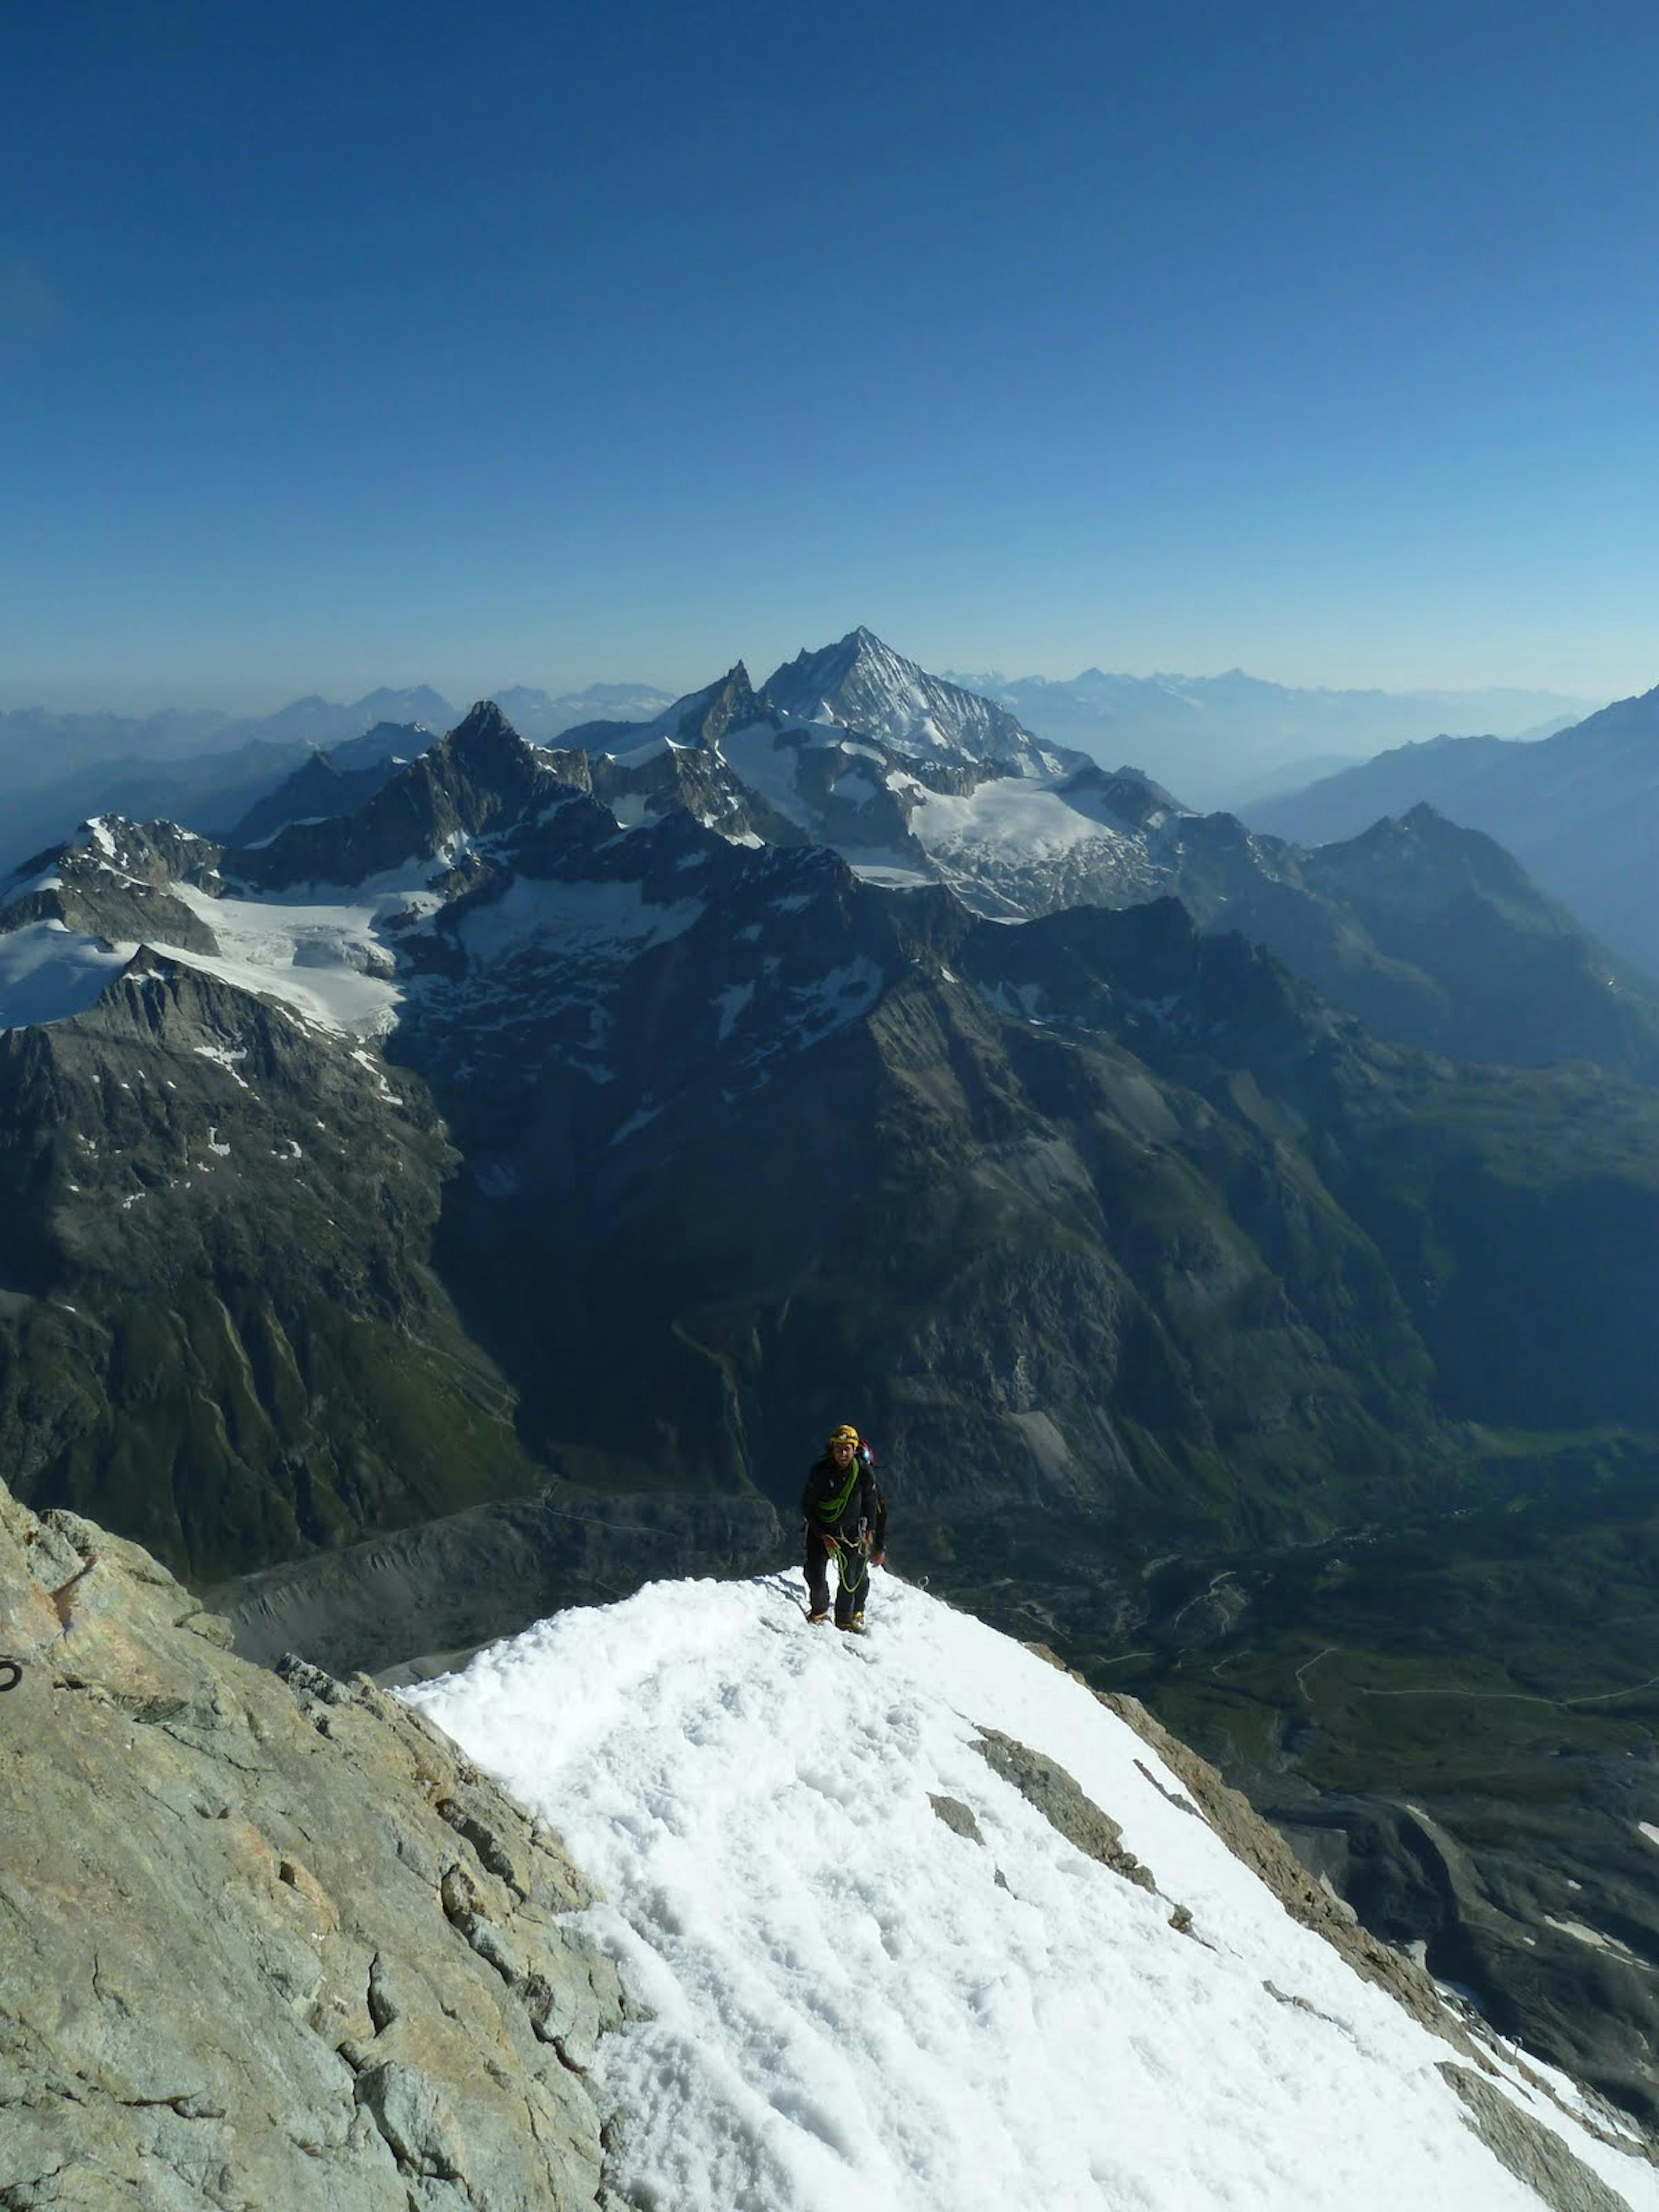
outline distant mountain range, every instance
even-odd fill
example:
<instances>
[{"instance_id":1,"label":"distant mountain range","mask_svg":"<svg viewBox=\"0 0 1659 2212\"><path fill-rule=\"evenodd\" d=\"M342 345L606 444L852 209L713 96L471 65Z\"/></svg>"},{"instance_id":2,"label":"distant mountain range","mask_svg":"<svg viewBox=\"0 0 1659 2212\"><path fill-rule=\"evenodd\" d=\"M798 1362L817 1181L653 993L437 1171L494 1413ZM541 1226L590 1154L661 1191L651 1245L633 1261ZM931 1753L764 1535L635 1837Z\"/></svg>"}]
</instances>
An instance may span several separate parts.
<instances>
[{"instance_id":1,"label":"distant mountain range","mask_svg":"<svg viewBox=\"0 0 1659 2212\"><path fill-rule=\"evenodd\" d=\"M428 686L398 690L381 687L346 705L309 695L267 716L232 717L209 711L165 711L143 718L56 713L31 708L0 714L0 869L70 834L85 816L103 809L137 819L171 818L221 835L234 831L245 814L316 751L336 751L380 727L422 728L428 742L460 720L460 710ZM543 740L602 714L635 718L655 714L669 703L668 696L649 686L608 684L562 695L514 686L499 696L526 735Z\"/></svg>"},{"instance_id":2,"label":"distant mountain range","mask_svg":"<svg viewBox=\"0 0 1659 2212\"><path fill-rule=\"evenodd\" d=\"M240 1209L290 1211L282 1191L313 1189L291 1325L317 1345L320 1312L358 1311L440 1348L477 1330L514 1381L532 1448L641 1476L655 1454L637 1406L678 1401L678 1459L718 1486L763 1479L760 1437L813 1384L793 1337L761 1401L702 1397L714 1286L805 1265L796 1200L829 1188L860 1219L890 1177L931 1227L896 1269L932 1328L970 1249L1074 1206L1104 1168L1092 1137L1055 1186L1004 1195L992 1130L1072 1121L1085 1093L1123 1133L1091 1298L1146 1305L1147 1337L1123 1374L1146 1445L1061 1416L1031 1464L1074 1504L1190 1451L1221 1422L1236 1468L1253 1460L1256 1399L1222 1414L1188 1329L1158 1236L1133 1230L1142 1170L1191 1227L1198 1273L1279 1270L1309 1236L1333 1267L1371 1279L1363 1352L1335 1352L1313 1455L1395 1460L1371 1428L1384 1399L1432 1457L1427 1343L1443 1408L1478 1419L1571 1427L1580 1410L1659 1426L1650 1376L1606 1312L1592 1345L1561 1322L1561 1358L1507 1364L1478 1283L1503 1244L1489 1223L1466 1252L1437 1206L1419 1233L1369 1191L1373 1160L1453 1141L1416 1124L1423 1097L1521 1121L1546 1188L1576 1171L1545 1136L1600 1085L1644 1190L1645 1127L1659 1101L1594 1073L1473 1075L1399 1056L1400 1042L1535 1066L1571 1058L1659 1082L1659 1007L1488 841L1424 811L1337 848L1305 854L1040 743L1006 711L927 675L861 629L752 687L741 666L599 751L531 744L490 705L409 755L394 726L305 768L232 845L106 817L0 892L0 1070L12 1069L10 1161L35 1160L6 1218L0 1273L27 1330L58 1332L52 1299L97 1251L133 1248L110 1283L139 1282L187 1248L208 1274ZM214 1447L208 1523L155 1522L121 1478L143 1420L118 1453L97 1424L82 1451L32 1427L17 1462L138 1519L178 1557L223 1567L398 1516L412 1478L322 1473L273 1478L304 1432L270 1403L242 1443ZM975 1384L901 1401L856 1357L850 1378L935 1467L963 1420L987 1469L1031 1480L1018 1424L1004 1433ZM636 1306L635 1213L672 1261L653 1389L617 1401L606 1297ZM1356 1113L1340 1155L1309 1154L1328 1194L1296 1235L1254 1214L1270 1200L1231 1147L1304 1146ZM459 1307L436 1303L429 1255L447 1144L469 1171L441 1209ZM946 1222L918 1155L933 1115L963 1180ZM135 1036L176 1033L166 1098L121 1061ZM1379 1044L1231 929L1283 953L1393 1043ZM1330 1285L1316 1268L1269 1329L1314 1330ZM1574 1297L1598 1315L1620 1277L1601 1253ZM811 1134L812 1080L847 1091L834 1130ZM260 1517L238 1520L228 1466L246 1456ZM459 1470L475 1454L434 1401L428 1419ZM1224 1094L1229 1136L1211 1162L1196 1133ZM1149 1103L1174 1081L1212 1099L1207 1109ZM902 1113L909 1024L924 1086ZM268 1299L276 1247L238 1295ZM376 1043L419 1079L407 1104ZM1166 1358L1169 1396L1138 1396ZM525 1227L559 1220L555 1248Z\"/></svg>"},{"instance_id":3,"label":"distant mountain range","mask_svg":"<svg viewBox=\"0 0 1659 2212\"><path fill-rule=\"evenodd\" d=\"M907 1569L1102 1670L1130 1662L1299 1821L1399 1941L1430 1934L1487 2002L1638 2109L1659 2112L1659 2008L1640 1965L1583 1947L1569 1926L1595 1909L1659 1955L1659 1916L1638 1877L1659 1799L1604 1706L1659 1675L1659 1620L1637 1591L1650 1539L1626 1527L1659 1469L1659 1388L1647 1318L1659 1301L1659 1008L1491 839L1423 809L1315 852L1188 809L1142 775L1109 772L858 630L752 684L741 664L648 717L601 714L557 744L531 742L486 702L444 735L383 726L300 771L231 837L104 814L0 886L0 1454L19 1496L96 1515L204 1581L286 1559L297 1605L308 1554L370 1650L385 1558L352 1547L396 1530L405 1620L436 1560L483 1545L500 1606L541 1573L534 1516L647 1510L695 1560L741 1540L742 1508L792 1509L804 1446L850 1412L878 1437L902 1506ZM1390 1737L1405 1825L1343 1763L1375 1686L1440 1697L1475 1655L1480 1690L1561 1705L1464 1799L1459 1732ZM1621 1578L1618 1614L1559 1647L1545 1569L1556 1556ZM1559 1783L1557 1746L1571 1752L1573 1802L1516 1917L1485 1904ZM1352 1688L1312 1701L1325 1644L1344 1646ZM1453 1607L1432 1577L1461 1545L1476 1586ZM1431 1878L1423 1842L1462 1824L1452 1875Z\"/></svg>"},{"instance_id":4,"label":"distant mountain range","mask_svg":"<svg viewBox=\"0 0 1659 2212\"><path fill-rule=\"evenodd\" d=\"M898 885L943 884L985 915L1010 920L1089 902L1119 908L1172 893L1206 929L1239 928L1385 1037L1435 1050L1528 1066L1582 1056L1645 1080L1659 1076L1659 1031L1653 994L1537 890L1499 848L1423 807L1346 845L1314 853L1243 829L1230 814L1198 815L1133 770L1109 775L1081 755L1042 744L1005 708L926 673L863 629L780 668L757 693L742 666L644 720L601 719L565 732L561 757L587 757L589 787L627 823L684 810L729 837L836 849L863 876ZM179 815L246 854L245 866L264 878L264 848L289 829L281 848L319 881L346 882L410 857L403 799L369 805L436 740L429 726L384 723L303 763L270 790L270 750L257 749L261 796L244 811L241 784L221 785ZM585 704L626 704L618 686ZM166 795L184 798L168 771L156 771Z\"/></svg>"},{"instance_id":5,"label":"distant mountain range","mask_svg":"<svg viewBox=\"0 0 1659 2212\"><path fill-rule=\"evenodd\" d=\"M1250 822L1308 845L1345 837L1375 820L1424 804L1497 840L1623 957L1659 976L1659 905L1653 890L1653 854L1659 847L1659 692L1658 689L1613 704L1537 744L1520 744L1489 738L1451 739L1401 747L1296 793L1246 808Z\"/></svg>"},{"instance_id":6,"label":"distant mountain range","mask_svg":"<svg viewBox=\"0 0 1659 2212\"><path fill-rule=\"evenodd\" d=\"M207 750L230 754L252 745L326 750L384 722L425 722L440 730L452 726L457 714L448 702L428 686L402 690L379 688L348 706L308 695L266 716L232 716L209 710L164 710L139 719L109 714L70 714L32 708L0 712L0 791L29 790L90 766L131 762L180 762Z\"/></svg>"},{"instance_id":7,"label":"distant mountain range","mask_svg":"<svg viewBox=\"0 0 1659 2212\"><path fill-rule=\"evenodd\" d=\"M1531 740L1577 720L1601 702L1546 691L1508 689L1462 691L1298 689L1259 679L1237 669L1211 678L1172 674L1136 678L1091 668L1068 681L1039 677L1009 678L995 672L951 678L1006 707L1042 738L1082 750L1109 767L1131 763L1204 807L1236 806L1291 788L1389 747L1449 732L1479 732Z\"/></svg>"},{"instance_id":8,"label":"distant mountain range","mask_svg":"<svg viewBox=\"0 0 1659 2212\"><path fill-rule=\"evenodd\" d=\"M998 705L1043 741L1079 750L1109 769L1129 763L1201 807L1242 805L1291 788L1390 746L1456 730L1532 738L1576 720L1599 703L1541 691L1386 692L1295 690L1232 672L1217 678L1119 676L1091 669L1070 680L987 675L939 678ZM428 686L376 690L348 704L309 696L261 718L168 710L140 718L19 709L0 714L0 867L68 833L82 815L102 805L143 819L170 813L222 832L313 750L329 750L382 724L422 725L440 735L459 721L462 709ZM514 727L534 742L555 743L578 728L652 720L674 702L652 686L617 682L558 693L515 684L492 695Z\"/></svg>"}]
</instances>

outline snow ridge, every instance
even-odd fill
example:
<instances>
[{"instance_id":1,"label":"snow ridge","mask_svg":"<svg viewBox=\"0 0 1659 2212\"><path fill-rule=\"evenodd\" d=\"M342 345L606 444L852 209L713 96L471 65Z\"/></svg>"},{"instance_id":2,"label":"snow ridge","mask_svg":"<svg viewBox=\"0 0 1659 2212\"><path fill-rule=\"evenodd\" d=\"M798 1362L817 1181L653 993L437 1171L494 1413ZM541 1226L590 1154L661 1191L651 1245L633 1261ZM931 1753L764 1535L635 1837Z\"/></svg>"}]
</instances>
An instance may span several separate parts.
<instances>
[{"instance_id":1,"label":"snow ridge","mask_svg":"<svg viewBox=\"0 0 1659 2212\"><path fill-rule=\"evenodd\" d=\"M554 1824L611 1901L589 1918L649 2016L602 2045L598 2083L627 2115L617 2180L632 2203L689 2212L996 2212L1039 2203L1053 2212L1188 2212L1224 2203L1237 2212L1392 2212L1411 2202L1466 2212L1538 2212L1539 2199L1484 2147L1441 2069L1450 2049L1304 1927L1223 1844L1146 1743L1074 1680L978 1622L886 1576L877 1577L867 1640L805 1626L798 1576L653 1586L616 1607L561 1613L408 1696L533 1812ZM1148 1892L1069 1843L975 1748L992 1728L1057 1761L1113 1820L1157 1885ZM1659 2178L1528 2087L1499 2051L1495 2080L1512 2105L1554 2135L1638 2212L1659 2205Z\"/></svg>"}]
</instances>

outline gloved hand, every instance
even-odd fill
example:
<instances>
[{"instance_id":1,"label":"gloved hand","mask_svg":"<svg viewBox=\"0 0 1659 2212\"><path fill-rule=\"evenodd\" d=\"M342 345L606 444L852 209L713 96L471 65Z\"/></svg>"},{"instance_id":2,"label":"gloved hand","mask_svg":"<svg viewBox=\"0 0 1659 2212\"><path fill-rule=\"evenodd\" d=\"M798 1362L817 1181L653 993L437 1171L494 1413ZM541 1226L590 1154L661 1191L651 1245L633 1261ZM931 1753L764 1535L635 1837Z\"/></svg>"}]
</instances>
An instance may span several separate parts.
<instances>
[{"instance_id":1,"label":"gloved hand","mask_svg":"<svg viewBox=\"0 0 1659 2212\"><path fill-rule=\"evenodd\" d=\"M871 1565L878 1567L884 1565L885 1559L885 1553L884 1549L874 1551L871 1557Z\"/></svg>"},{"instance_id":2,"label":"gloved hand","mask_svg":"<svg viewBox=\"0 0 1659 2212\"><path fill-rule=\"evenodd\" d=\"M836 1540L832 1534L825 1533L820 1535L820 1541L826 1553L833 1555L837 1548Z\"/></svg>"}]
</instances>

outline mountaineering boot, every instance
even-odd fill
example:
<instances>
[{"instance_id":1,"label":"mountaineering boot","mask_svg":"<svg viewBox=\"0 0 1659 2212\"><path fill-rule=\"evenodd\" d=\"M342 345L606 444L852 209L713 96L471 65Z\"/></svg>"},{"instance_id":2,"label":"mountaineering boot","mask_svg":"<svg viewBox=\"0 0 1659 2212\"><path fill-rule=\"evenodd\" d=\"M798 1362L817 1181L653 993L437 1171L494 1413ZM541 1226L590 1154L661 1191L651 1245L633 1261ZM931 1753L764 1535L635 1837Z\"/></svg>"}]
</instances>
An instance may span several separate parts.
<instances>
[{"instance_id":1,"label":"mountaineering boot","mask_svg":"<svg viewBox=\"0 0 1659 2212\"><path fill-rule=\"evenodd\" d=\"M829 1618L828 1610L824 1609L811 1613L807 1616L808 1625L821 1625Z\"/></svg>"}]
</instances>

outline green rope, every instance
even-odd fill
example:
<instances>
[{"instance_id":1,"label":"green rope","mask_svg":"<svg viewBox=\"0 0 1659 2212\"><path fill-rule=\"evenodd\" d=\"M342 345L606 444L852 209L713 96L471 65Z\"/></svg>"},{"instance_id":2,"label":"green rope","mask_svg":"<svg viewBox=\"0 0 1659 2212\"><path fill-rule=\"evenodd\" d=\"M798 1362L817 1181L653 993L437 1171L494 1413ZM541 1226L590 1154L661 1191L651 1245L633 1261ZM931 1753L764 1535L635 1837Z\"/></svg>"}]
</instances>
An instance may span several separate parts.
<instances>
[{"instance_id":1,"label":"green rope","mask_svg":"<svg viewBox=\"0 0 1659 2212\"><path fill-rule=\"evenodd\" d=\"M814 1509L820 1519L831 1526L840 1520L848 1505L863 1470L855 1455L849 1470L846 1485L837 1495L816 1505Z\"/></svg>"},{"instance_id":2,"label":"green rope","mask_svg":"<svg viewBox=\"0 0 1659 2212\"><path fill-rule=\"evenodd\" d=\"M856 1593L866 1582L869 1570L867 1559L857 1547L846 1545L838 1539L834 1542L834 1556L840 1587L849 1595Z\"/></svg>"}]
</instances>

